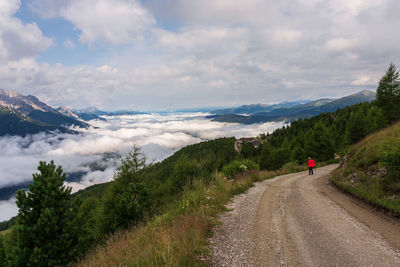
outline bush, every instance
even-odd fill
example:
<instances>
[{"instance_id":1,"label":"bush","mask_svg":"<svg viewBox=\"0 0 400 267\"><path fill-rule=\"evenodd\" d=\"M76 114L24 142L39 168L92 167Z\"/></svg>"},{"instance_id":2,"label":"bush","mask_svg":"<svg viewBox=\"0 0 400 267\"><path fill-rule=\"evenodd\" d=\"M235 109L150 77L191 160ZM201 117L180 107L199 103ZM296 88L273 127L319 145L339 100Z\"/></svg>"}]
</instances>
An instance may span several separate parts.
<instances>
[{"instance_id":1,"label":"bush","mask_svg":"<svg viewBox=\"0 0 400 267\"><path fill-rule=\"evenodd\" d=\"M380 161L379 162L380 166L384 166L387 171L387 174L382 181L383 185L386 190L392 191L394 184L400 182L400 141L390 144L387 143L381 146L379 154Z\"/></svg>"},{"instance_id":2,"label":"bush","mask_svg":"<svg viewBox=\"0 0 400 267\"><path fill-rule=\"evenodd\" d=\"M4 247L3 242L3 237L1 233L0 235L0 267L5 266L6 259Z\"/></svg>"},{"instance_id":3,"label":"bush","mask_svg":"<svg viewBox=\"0 0 400 267\"><path fill-rule=\"evenodd\" d=\"M240 160L235 160L224 166L222 171L224 175L228 177L228 178L232 178L238 174L242 174L248 171L253 170L257 170L260 168L257 164L250 160L246 160L238 161Z\"/></svg>"}]
</instances>

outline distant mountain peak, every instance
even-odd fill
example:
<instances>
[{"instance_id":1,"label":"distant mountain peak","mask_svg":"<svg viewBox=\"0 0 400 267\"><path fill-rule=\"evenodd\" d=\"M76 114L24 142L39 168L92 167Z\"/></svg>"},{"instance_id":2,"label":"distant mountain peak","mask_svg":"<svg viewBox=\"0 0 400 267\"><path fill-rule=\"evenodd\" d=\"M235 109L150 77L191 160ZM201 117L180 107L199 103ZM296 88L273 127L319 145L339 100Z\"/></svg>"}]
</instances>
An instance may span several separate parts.
<instances>
[{"instance_id":1,"label":"distant mountain peak","mask_svg":"<svg viewBox=\"0 0 400 267\"><path fill-rule=\"evenodd\" d=\"M57 130L63 132L68 132L72 133L75 132L66 128L71 125L87 128L89 125L79 120L78 116L65 107L61 108L59 112L48 105L42 102L36 97L32 95L24 96L16 92L0 89L0 109L5 111L0 114L0 136L8 134L11 135L21 135L32 134L45 131L53 131Z\"/></svg>"},{"instance_id":2,"label":"distant mountain peak","mask_svg":"<svg viewBox=\"0 0 400 267\"><path fill-rule=\"evenodd\" d=\"M367 90L363 90L353 95L357 95L362 96L360 95L374 97L376 96L376 93L373 91Z\"/></svg>"},{"instance_id":3,"label":"distant mountain peak","mask_svg":"<svg viewBox=\"0 0 400 267\"><path fill-rule=\"evenodd\" d=\"M72 118L78 119L79 121L80 117L79 116L70 110L70 109L65 106L61 106L56 109L56 110L62 114Z\"/></svg>"},{"instance_id":4,"label":"distant mountain peak","mask_svg":"<svg viewBox=\"0 0 400 267\"><path fill-rule=\"evenodd\" d=\"M32 95L24 96L18 93L8 90L0 89L0 106L5 107L11 110L16 111L20 113L25 116L26 116L30 113L35 110L46 112L57 112L53 108L42 102L36 97Z\"/></svg>"}]
</instances>

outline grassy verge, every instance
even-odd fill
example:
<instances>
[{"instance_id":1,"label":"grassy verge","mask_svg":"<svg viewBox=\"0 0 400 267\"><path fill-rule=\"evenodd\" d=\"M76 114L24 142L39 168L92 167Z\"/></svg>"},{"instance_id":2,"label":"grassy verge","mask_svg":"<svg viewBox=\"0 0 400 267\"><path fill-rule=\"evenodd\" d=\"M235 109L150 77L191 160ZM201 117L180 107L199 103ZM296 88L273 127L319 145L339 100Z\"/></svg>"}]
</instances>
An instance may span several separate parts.
<instances>
[{"instance_id":1,"label":"grassy verge","mask_svg":"<svg viewBox=\"0 0 400 267\"><path fill-rule=\"evenodd\" d=\"M171 210L164 214L155 218L143 226L138 226L129 230L117 233L110 237L105 245L90 252L77 266L208 266L207 262L203 260L209 252L207 248L207 239L211 234L212 227L218 223L216 216L226 210L225 206L233 195L242 193L252 186L253 182L260 181L281 175L305 170L305 167L286 164L281 170L275 171L250 172L245 175L238 176L230 181L217 172L214 180L207 185L201 181L195 183L189 187L185 191L181 199L177 201Z\"/></svg>"},{"instance_id":2,"label":"grassy verge","mask_svg":"<svg viewBox=\"0 0 400 267\"><path fill-rule=\"evenodd\" d=\"M360 142L350 148L349 153L345 156L341 165L337 170L333 172L331 179L333 183L343 190L360 199L376 207L387 211L396 216L400 216L400 195L397 189L400 186L398 182L393 182L385 187L382 182L386 179L387 172L384 167L380 166L380 157L382 149L385 145L392 145L400 140L400 122L374 134L369 136Z\"/></svg>"}]
</instances>

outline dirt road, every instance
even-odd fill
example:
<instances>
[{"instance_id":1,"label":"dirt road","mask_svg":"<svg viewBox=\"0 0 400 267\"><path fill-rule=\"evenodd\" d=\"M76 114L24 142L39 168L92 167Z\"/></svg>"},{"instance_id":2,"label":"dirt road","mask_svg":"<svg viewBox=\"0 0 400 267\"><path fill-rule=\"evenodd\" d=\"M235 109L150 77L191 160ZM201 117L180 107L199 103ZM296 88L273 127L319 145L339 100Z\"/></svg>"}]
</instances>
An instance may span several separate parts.
<instances>
[{"instance_id":1,"label":"dirt road","mask_svg":"<svg viewBox=\"0 0 400 267\"><path fill-rule=\"evenodd\" d=\"M373 210L354 199L340 192L329 183L328 174L338 165L331 165L316 169L315 175L309 177L308 172L304 172L277 177L257 184L246 193L236 197L228 206L232 211L225 213L221 216L222 224L215 229L214 237L210 241L213 252L211 261L214 266L400 266L400 226L398 220L393 220Z\"/></svg>"}]
</instances>

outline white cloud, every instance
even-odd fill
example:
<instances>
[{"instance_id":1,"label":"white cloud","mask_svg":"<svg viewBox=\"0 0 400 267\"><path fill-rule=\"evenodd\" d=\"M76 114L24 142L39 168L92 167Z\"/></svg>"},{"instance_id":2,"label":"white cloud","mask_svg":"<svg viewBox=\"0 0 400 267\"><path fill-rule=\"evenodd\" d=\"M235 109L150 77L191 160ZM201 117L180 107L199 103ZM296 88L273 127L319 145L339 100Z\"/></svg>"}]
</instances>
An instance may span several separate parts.
<instances>
[{"instance_id":1,"label":"white cloud","mask_svg":"<svg viewBox=\"0 0 400 267\"><path fill-rule=\"evenodd\" d=\"M53 159L56 164L61 164L66 172L91 171L86 166L89 162L98 161L103 162L102 154L106 152L113 152L124 153L128 151L135 145L147 147L150 153L149 158L155 158L159 160L184 146L199 142L203 140L229 136L241 137L248 136L255 136L263 132L271 131L283 125L282 123L270 123L250 125L231 124L212 122L205 118L203 113L177 114L163 115L155 114L107 117L108 122L92 121L94 128L83 130L77 135L60 134L56 135L43 133L25 137L0 137L0 147L3 152L0 156L0 187L22 183L30 180L32 173L36 172L36 168L40 160L49 161ZM106 163L113 165L114 161ZM157 149L161 151L159 156Z\"/></svg>"},{"instance_id":2,"label":"white cloud","mask_svg":"<svg viewBox=\"0 0 400 267\"><path fill-rule=\"evenodd\" d=\"M274 32L274 40L279 44L289 44L297 41L301 38L302 34L300 31L294 30L278 30Z\"/></svg>"},{"instance_id":3,"label":"white cloud","mask_svg":"<svg viewBox=\"0 0 400 267\"><path fill-rule=\"evenodd\" d=\"M9 0L7 1L1 1L0 4L0 13L2 17L6 17L11 15L13 14L18 10L21 3L20 0Z\"/></svg>"},{"instance_id":4,"label":"white cloud","mask_svg":"<svg viewBox=\"0 0 400 267\"><path fill-rule=\"evenodd\" d=\"M357 42L353 39L339 38L335 38L327 41L326 46L329 50L337 51L346 50L347 50L353 47L356 43Z\"/></svg>"},{"instance_id":5,"label":"white cloud","mask_svg":"<svg viewBox=\"0 0 400 267\"><path fill-rule=\"evenodd\" d=\"M376 78L373 78L369 76L360 76L359 78L351 82L352 85L359 86L365 86L376 85L378 81Z\"/></svg>"},{"instance_id":6,"label":"white cloud","mask_svg":"<svg viewBox=\"0 0 400 267\"><path fill-rule=\"evenodd\" d=\"M18 214L18 210L15 203L16 199L15 197L5 201L0 201L0 211L1 209L0 218L0 222L3 221L10 219L12 217L17 215Z\"/></svg>"},{"instance_id":7,"label":"white cloud","mask_svg":"<svg viewBox=\"0 0 400 267\"><path fill-rule=\"evenodd\" d=\"M204 118L204 113L163 114L151 114L127 116L116 116L106 117L108 121L91 121L92 125L96 127L82 131L79 135L57 134L56 135L43 133L25 137L0 137L0 144L0 187L4 187L32 181L32 173L36 173L39 161L47 161L54 160L56 165L61 165L65 173L85 172L84 176L79 181L65 182L75 191L97 183L110 181L115 173L119 158L111 158L103 157L104 152L117 152L123 155L132 149L134 145L141 146L146 154L149 161L155 160L159 161L169 156L182 147L209 139L229 136L242 137L256 136L260 133L271 132L284 124L280 122L248 125L213 122ZM0 208L9 209L4 215L6 219L16 214L16 207L12 200L0 202ZM88 165L95 162L104 168L92 170Z\"/></svg>"},{"instance_id":8,"label":"white cloud","mask_svg":"<svg viewBox=\"0 0 400 267\"><path fill-rule=\"evenodd\" d=\"M60 15L60 11L63 7L64 8L70 4L72 2L69 0L32 0L30 4L29 4L32 10L42 17L48 19L56 17Z\"/></svg>"},{"instance_id":9,"label":"white cloud","mask_svg":"<svg viewBox=\"0 0 400 267\"><path fill-rule=\"evenodd\" d=\"M70 49L74 49L76 48L76 44L72 41L70 39L66 39L63 44L63 46L68 48Z\"/></svg>"},{"instance_id":10,"label":"white cloud","mask_svg":"<svg viewBox=\"0 0 400 267\"><path fill-rule=\"evenodd\" d=\"M103 183L111 180L111 179L114 175L116 171L116 168L110 167L112 168L108 168L103 171L97 171L91 172L83 176L79 182L65 182L65 185L71 187L72 189L72 193L76 192L94 184Z\"/></svg>"},{"instance_id":11,"label":"white cloud","mask_svg":"<svg viewBox=\"0 0 400 267\"><path fill-rule=\"evenodd\" d=\"M155 24L155 19L140 3L140 1L132 0L77 0L72 2L67 6L62 8L60 12L63 17L73 23L77 29L81 31L80 42L91 44L101 40L112 44L122 44L129 43L137 39L141 39L148 28Z\"/></svg>"},{"instance_id":12,"label":"white cloud","mask_svg":"<svg viewBox=\"0 0 400 267\"><path fill-rule=\"evenodd\" d=\"M274 20L276 11L273 7L275 5L281 5L276 1L252 0L238 0L234 1L226 0L193 0L189 1L183 0L151 0L147 5L157 16L170 20L177 20L182 21L185 23L201 25L208 24L217 24L221 25L234 24L249 24L256 25L262 23L268 23Z\"/></svg>"},{"instance_id":13,"label":"white cloud","mask_svg":"<svg viewBox=\"0 0 400 267\"><path fill-rule=\"evenodd\" d=\"M41 52L47 49L53 44L52 40L44 36L36 23L24 23L19 19L14 16L22 3L18 0L9 0L0 2L0 59L4 62L12 60L19 60L23 58L36 57Z\"/></svg>"},{"instance_id":14,"label":"white cloud","mask_svg":"<svg viewBox=\"0 0 400 267\"><path fill-rule=\"evenodd\" d=\"M383 4L387 0L330 0L329 3L329 7L334 10L335 10L336 13L344 13L348 15L354 16L363 11L364 10L372 8L377 7Z\"/></svg>"},{"instance_id":15,"label":"white cloud","mask_svg":"<svg viewBox=\"0 0 400 267\"><path fill-rule=\"evenodd\" d=\"M237 27L236 28L218 27L214 27L210 28L197 28L185 29L177 33L160 29L155 31L155 35L157 36L159 45L166 48L173 49L178 49L182 48L192 52L199 49L203 50L208 48L217 49L225 48L224 49L234 48L234 46L246 41L247 37L246 29Z\"/></svg>"}]
</instances>

